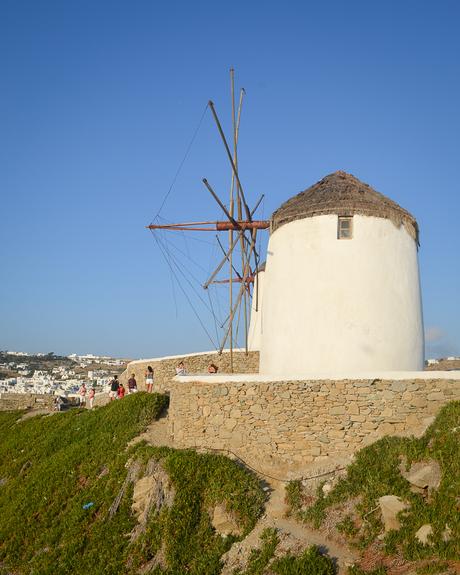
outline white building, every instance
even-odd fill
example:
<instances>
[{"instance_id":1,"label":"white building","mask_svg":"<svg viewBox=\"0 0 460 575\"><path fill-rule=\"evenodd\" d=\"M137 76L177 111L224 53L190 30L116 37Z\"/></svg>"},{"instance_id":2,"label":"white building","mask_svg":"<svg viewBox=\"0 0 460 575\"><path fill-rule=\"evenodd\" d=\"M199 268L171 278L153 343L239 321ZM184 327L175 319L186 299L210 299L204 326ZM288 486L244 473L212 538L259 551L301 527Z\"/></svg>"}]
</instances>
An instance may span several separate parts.
<instances>
[{"instance_id":1,"label":"white building","mask_svg":"<svg viewBox=\"0 0 460 575\"><path fill-rule=\"evenodd\" d=\"M274 375L304 375L319 373L422 370L424 365L424 339L417 250L418 246L418 225L414 218L397 204L345 172L335 172L286 202L273 214L264 279L261 312L260 373Z\"/></svg>"}]
</instances>

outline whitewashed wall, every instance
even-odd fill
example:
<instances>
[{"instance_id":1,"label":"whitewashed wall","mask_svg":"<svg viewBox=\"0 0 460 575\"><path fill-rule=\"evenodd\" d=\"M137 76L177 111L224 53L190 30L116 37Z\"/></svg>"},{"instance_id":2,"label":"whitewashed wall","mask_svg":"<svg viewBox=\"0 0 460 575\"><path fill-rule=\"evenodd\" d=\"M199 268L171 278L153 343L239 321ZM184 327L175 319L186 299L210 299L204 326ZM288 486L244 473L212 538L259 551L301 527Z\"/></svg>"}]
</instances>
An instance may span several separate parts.
<instances>
[{"instance_id":1,"label":"whitewashed wall","mask_svg":"<svg viewBox=\"0 0 460 575\"><path fill-rule=\"evenodd\" d=\"M253 295L252 299L250 323L248 335L248 349L251 351L260 351L262 324L261 313L263 298L264 275L265 273L262 269L256 276Z\"/></svg>"},{"instance_id":2,"label":"whitewashed wall","mask_svg":"<svg viewBox=\"0 0 460 575\"><path fill-rule=\"evenodd\" d=\"M353 239L337 240L337 215L325 215L295 221L282 226L272 234L269 241L263 293L260 365L260 372L264 374L305 374L335 371L358 372L373 370L422 370L424 361L424 338L417 251L415 242L402 225L399 229L390 220L355 215L353 219Z\"/></svg>"}]
</instances>

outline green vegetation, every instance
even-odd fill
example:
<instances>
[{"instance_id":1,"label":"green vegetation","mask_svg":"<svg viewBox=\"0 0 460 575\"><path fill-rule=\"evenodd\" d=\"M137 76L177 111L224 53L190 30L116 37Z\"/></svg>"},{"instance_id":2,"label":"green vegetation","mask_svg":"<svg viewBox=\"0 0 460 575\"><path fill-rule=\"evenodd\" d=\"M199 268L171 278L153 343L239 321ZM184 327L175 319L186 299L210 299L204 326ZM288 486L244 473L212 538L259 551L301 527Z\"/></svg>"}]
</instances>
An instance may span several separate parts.
<instances>
[{"instance_id":1,"label":"green vegetation","mask_svg":"<svg viewBox=\"0 0 460 575\"><path fill-rule=\"evenodd\" d=\"M261 512L265 497L256 478L227 458L213 455L201 455L192 451L153 447L141 443L128 448L128 443L144 429L167 406L167 397L155 394L138 393L93 411L79 410L32 418L19 422L21 413L0 413L0 573L31 574L135 574L142 567L149 573L212 575L220 572L220 558L237 537L221 537L211 526L210 511L219 502L234 516L243 534L252 528ZM144 532L135 540L131 535L138 521L131 511L133 484L127 479L135 463L140 477L151 460L158 461L168 475L175 493L172 504L150 512ZM157 554L163 558L160 565L148 564ZM120 500L115 513L108 512L118 496Z\"/></svg>"},{"instance_id":2,"label":"green vegetation","mask_svg":"<svg viewBox=\"0 0 460 575\"><path fill-rule=\"evenodd\" d=\"M262 533L260 537L261 545L259 549L252 549L245 572L236 569L233 575L263 575L266 573L282 575L334 575L336 571L333 561L329 557L321 555L317 546L311 546L298 556L288 554L280 558L273 559L279 543L279 538L275 529L271 528L267 528Z\"/></svg>"},{"instance_id":3,"label":"green vegetation","mask_svg":"<svg viewBox=\"0 0 460 575\"><path fill-rule=\"evenodd\" d=\"M334 575L336 571L333 561L329 557L322 555L316 546L312 546L307 549L299 556L289 555L275 560L271 566L271 570L275 573L281 575Z\"/></svg>"},{"instance_id":4,"label":"green vegetation","mask_svg":"<svg viewBox=\"0 0 460 575\"><path fill-rule=\"evenodd\" d=\"M348 575L386 575L387 571L387 569L386 568L382 566L372 570L373 571L365 571L358 566L355 566L355 565L348 568Z\"/></svg>"},{"instance_id":5,"label":"green vegetation","mask_svg":"<svg viewBox=\"0 0 460 575\"><path fill-rule=\"evenodd\" d=\"M339 481L331 492L325 496L319 487L314 505L307 506L301 484L297 482L290 484L288 491L288 500L295 515L319 528L330 508L337 507L356 497L355 515L347 517L338 526L341 532L350 537L353 543L361 548L367 547L383 529L378 508L378 498L385 495L397 495L410 504L410 509L401 514L401 530L391 531L385 536L385 550L389 555L401 550L407 559L416 560L432 557L444 559L457 559L460 555L460 402L456 401L445 406L421 439L386 437L360 451L352 465L347 469L347 475ZM413 462L431 459L437 460L441 468L442 478L439 488L431 494L413 493L399 470L403 456L409 467ZM423 545L415 539L415 533L423 524L432 524L433 535L430 545Z\"/></svg>"},{"instance_id":6,"label":"green vegetation","mask_svg":"<svg viewBox=\"0 0 460 575\"><path fill-rule=\"evenodd\" d=\"M265 528L260 537L261 544L260 548L252 550L250 554L247 567L245 571L236 570L234 575L263 575L270 561L273 559L275 551L278 545L279 541L276 530L272 528Z\"/></svg>"},{"instance_id":7,"label":"green vegetation","mask_svg":"<svg viewBox=\"0 0 460 575\"><path fill-rule=\"evenodd\" d=\"M421 567L417 569L417 575L436 575L440 573L445 573L449 568L448 563L444 562L435 561L435 562L430 563Z\"/></svg>"}]
</instances>

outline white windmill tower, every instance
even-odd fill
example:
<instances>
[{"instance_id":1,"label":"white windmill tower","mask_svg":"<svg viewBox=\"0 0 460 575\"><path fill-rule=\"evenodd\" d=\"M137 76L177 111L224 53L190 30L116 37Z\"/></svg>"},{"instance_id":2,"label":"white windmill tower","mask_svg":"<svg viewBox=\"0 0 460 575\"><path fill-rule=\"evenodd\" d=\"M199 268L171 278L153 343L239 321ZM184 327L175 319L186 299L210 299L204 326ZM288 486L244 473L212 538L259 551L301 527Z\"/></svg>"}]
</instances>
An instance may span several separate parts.
<instances>
[{"instance_id":1,"label":"white windmill tower","mask_svg":"<svg viewBox=\"0 0 460 575\"><path fill-rule=\"evenodd\" d=\"M261 326L260 343L260 372L264 374L283 375L318 373L350 373L376 371L422 370L424 362L424 339L417 251L418 245L418 226L414 217L394 202L346 172L335 172L286 202L273 214L263 286L259 322Z\"/></svg>"}]
</instances>

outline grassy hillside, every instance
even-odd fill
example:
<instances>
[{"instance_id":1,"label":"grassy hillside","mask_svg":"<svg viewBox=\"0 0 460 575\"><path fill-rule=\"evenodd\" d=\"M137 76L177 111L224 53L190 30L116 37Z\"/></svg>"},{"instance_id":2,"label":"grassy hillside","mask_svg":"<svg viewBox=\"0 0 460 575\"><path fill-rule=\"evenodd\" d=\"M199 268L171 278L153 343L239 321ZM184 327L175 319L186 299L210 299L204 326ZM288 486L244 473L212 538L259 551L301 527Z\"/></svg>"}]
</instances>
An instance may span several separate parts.
<instances>
[{"instance_id":1,"label":"grassy hillside","mask_svg":"<svg viewBox=\"0 0 460 575\"><path fill-rule=\"evenodd\" d=\"M141 444L128 448L126 444L166 407L167 397L140 393L92 411L80 410L32 418L18 423L21 413L0 413L0 572L20 574L122 574L137 573L162 549L163 572L172 575L187 573L211 575L220 571L220 556L229 548L235 536L221 537L212 528L209 509L220 502L234 515L243 533L251 529L262 510L264 495L256 478L225 457L153 447ZM131 535L138 521L131 510L133 485L126 480L135 461L140 475L151 459L162 462L176 493L172 505L150 513L144 533L133 542ZM145 572L160 572L158 566Z\"/></svg>"},{"instance_id":2,"label":"grassy hillside","mask_svg":"<svg viewBox=\"0 0 460 575\"><path fill-rule=\"evenodd\" d=\"M263 510L265 495L256 477L226 457L140 444L129 445L167 406L167 396L139 393L95 410L76 410L21 420L22 413L0 412L0 575L128 574L212 575L220 573L222 556L234 542L252 530ZM364 561L350 570L350 575L360 575L376 567L375 575L381 575L386 571L378 565L391 565L396 556L399 573L404 573L404 560L428 575L457 567L460 552L460 402L453 402L443 408L436 420L421 439L387 437L360 451L344 476L326 496L320 488L313 499L299 481L289 484L288 495L293 514L321 529L325 523L350 544L362 550ZM297 555L283 555L276 530L266 530L258 548L252 551L248 565L239 575L334 575L335 564L312 547ZM403 461L408 469L413 462L434 460L439 463L442 475L438 490L415 494L399 470ZM388 494L401 496L411 507L401 515L401 529L384 534L377 499ZM168 489L161 491L142 522L133 506L133 493L143 480L155 477L157 488L162 473ZM215 509L223 509L236 526L237 535L221 536L212 525ZM418 543L414 535L420 526L429 523L434 529L428 545Z\"/></svg>"}]
</instances>

